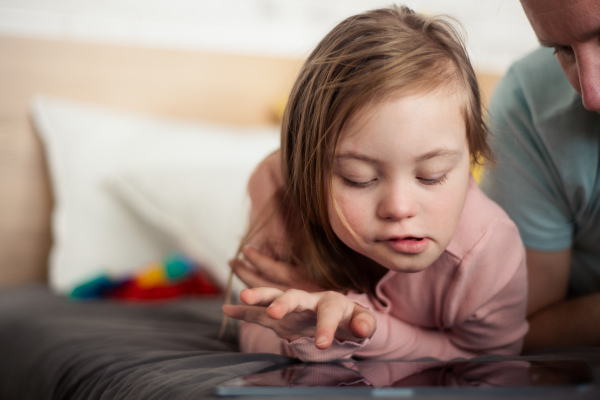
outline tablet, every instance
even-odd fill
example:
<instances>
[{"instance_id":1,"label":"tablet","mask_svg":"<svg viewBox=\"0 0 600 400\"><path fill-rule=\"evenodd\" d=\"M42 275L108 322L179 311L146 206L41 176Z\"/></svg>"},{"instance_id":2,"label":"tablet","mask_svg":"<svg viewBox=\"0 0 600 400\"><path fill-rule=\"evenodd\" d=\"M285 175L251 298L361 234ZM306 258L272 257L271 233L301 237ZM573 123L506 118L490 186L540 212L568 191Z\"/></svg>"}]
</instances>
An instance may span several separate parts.
<instances>
[{"instance_id":1,"label":"tablet","mask_svg":"<svg viewBox=\"0 0 600 400\"><path fill-rule=\"evenodd\" d=\"M216 386L213 391L220 396L310 396L323 395L389 397L414 397L433 394L437 396L480 393L485 390L488 394L518 395L547 392L552 393L559 391L584 392L592 388L592 375L588 364L582 361L566 360L504 360L482 361L466 360L446 362L430 361L346 361L322 363L297 363L230 380Z\"/></svg>"}]
</instances>

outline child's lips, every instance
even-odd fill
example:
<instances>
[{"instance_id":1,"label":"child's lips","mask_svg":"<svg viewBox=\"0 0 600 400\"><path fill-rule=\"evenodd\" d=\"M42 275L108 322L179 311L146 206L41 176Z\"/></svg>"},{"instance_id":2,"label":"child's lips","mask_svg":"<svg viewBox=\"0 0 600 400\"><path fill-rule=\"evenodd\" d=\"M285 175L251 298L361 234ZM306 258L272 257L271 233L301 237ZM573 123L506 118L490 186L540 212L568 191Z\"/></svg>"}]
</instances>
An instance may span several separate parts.
<instances>
[{"instance_id":1,"label":"child's lips","mask_svg":"<svg viewBox=\"0 0 600 400\"><path fill-rule=\"evenodd\" d=\"M409 254L417 254L422 252L426 250L429 244L429 239L422 237L404 236L406 237L388 239L386 242L394 249L399 252Z\"/></svg>"}]
</instances>

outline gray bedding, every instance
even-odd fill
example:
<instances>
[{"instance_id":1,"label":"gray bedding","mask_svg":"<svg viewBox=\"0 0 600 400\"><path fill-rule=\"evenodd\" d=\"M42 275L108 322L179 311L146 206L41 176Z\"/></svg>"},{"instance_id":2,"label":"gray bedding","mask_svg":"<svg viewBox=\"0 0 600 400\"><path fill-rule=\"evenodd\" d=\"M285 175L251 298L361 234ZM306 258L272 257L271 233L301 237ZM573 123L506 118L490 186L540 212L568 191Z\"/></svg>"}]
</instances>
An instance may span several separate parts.
<instances>
[{"instance_id":1,"label":"gray bedding","mask_svg":"<svg viewBox=\"0 0 600 400\"><path fill-rule=\"evenodd\" d=\"M212 391L214 385L228 379L260 371L265 368L292 363L292 359L275 355L238 353L236 333L232 328L222 340L217 338L221 321L220 300L200 298L149 304L136 304L108 301L72 302L51 293L42 285L20 288L0 290L0 400L51 399L198 399L215 398ZM527 357L531 359L561 358L566 359L583 359L591 362L596 383L600 376L600 349L595 348L557 350ZM600 399L600 391L596 389L577 396L577 398ZM543 398L572 398L557 393ZM483 394L469 398L488 398ZM455 398L451 394L443 398Z\"/></svg>"},{"instance_id":2,"label":"gray bedding","mask_svg":"<svg viewBox=\"0 0 600 400\"><path fill-rule=\"evenodd\" d=\"M242 354L238 352L234 332L230 332L222 340L218 339L221 317L219 300L181 300L159 304L134 304L99 301L80 303L68 301L52 294L43 286L0 291L0 400L16 399L201 399L212 396L212 386L218 382L275 365L288 363L290 359L274 355Z\"/></svg>"}]
</instances>

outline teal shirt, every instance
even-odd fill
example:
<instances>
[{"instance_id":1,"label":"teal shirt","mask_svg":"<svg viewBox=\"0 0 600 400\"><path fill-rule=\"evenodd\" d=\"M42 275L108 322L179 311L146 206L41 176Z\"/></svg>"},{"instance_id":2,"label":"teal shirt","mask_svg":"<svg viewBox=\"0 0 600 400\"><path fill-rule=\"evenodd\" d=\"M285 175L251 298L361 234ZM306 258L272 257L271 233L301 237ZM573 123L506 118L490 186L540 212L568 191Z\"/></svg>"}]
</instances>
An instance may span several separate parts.
<instances>
[{"instance_id":1,"label":"teal shirt","mask_svg":"<svg viewBox=\"0 0 600 400\"><path fill-rule=\"evenodd\" d=\"M487 195L502 206L516 223L526 247L544 251L556 251L572 247L573 253L569 286L570 296L576 296L600 291L600 115L584 109L580 95L571 86L550 49L538 49L514 64L499 83L491 99L489 124L493 135L492 146L499 164L484 175L481 187Z\"/></svg>"}]
</instances>

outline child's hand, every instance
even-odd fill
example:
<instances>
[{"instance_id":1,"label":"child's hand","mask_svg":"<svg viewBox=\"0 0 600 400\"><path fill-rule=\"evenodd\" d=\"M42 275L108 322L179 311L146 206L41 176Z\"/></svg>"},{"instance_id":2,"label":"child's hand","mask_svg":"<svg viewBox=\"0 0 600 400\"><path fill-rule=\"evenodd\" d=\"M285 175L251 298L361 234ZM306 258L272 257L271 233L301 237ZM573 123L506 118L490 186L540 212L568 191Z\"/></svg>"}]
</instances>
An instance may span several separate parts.
<instances>
[{"instance_id":1,"label":"child's hand","mask_svg":"<svg viewBox=\"0 0 600 400\"><path fill-rule=\"evenodd\" d=\"M285 291L289 289L300 289L309 292L319 292L324 290L309 281L302 273L301 269L283 262L278 261L260 252L254 248L249 247L243 250L244 260L236 259L230 260L229 264L235 274L250 288L261 287L273 287Z\"/></svg>"},{"instance_id":2,"label":"child's hand","mask_svg":"<svg viewBox=\"0 0 600 400\"><path fill-rule=\"evenodd\" d=\"M223 305L223 311L230 317L255 323L271 329L281 337L291 341L306 336L315 338L315 344L317 348L326 349L332 344L334 338L343 341L350 341L357 342L362 339L372 336L376 328L376 320L374 314L369 310L353 302L341 293L330 291L314 293L292 289L285 292L278 289L265 287L242 290L239 298L247 305Z\"/></svg>"}]
</instances>

